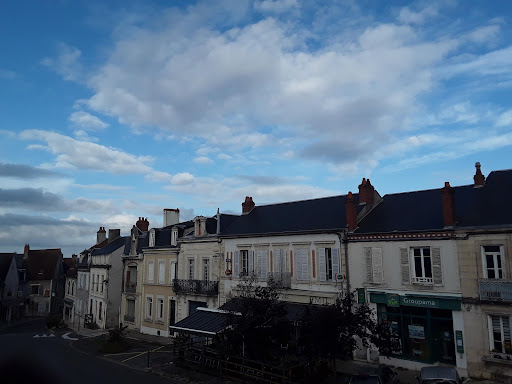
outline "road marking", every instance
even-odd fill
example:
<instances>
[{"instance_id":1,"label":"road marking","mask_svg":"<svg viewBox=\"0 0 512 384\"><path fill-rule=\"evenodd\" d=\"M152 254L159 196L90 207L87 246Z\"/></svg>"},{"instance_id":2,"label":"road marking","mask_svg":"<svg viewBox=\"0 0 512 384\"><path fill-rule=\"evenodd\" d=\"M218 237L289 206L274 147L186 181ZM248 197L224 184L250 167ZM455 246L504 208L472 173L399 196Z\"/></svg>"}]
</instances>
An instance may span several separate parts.
<instances>
[{"instance_id":1,"label":"road marking","mask_svg":"<svg viewBox=\"0 0 512 384\"><path fill-rule=\"evenodd\" d=\"M77 338L73 338L68 336L72 333L70 332L67 333L63 334L62 337L64 339L71 340L75 341L80 339Z\"/></svg>"},{"instance_id":2,"label":"road marking","mask_svg":"<svg viewBox=\"0 0 512 384\"><path fill-rule=\"evenodd\" d=\"M33 336L33 338L37 338L42 337L38 335L40 334L37 334Z\"/></svg>"},{"instance_id":3,"label":"road marking","mask_svg":"<svg viewBox=\"0 0 512 384\"><path fill-rule=\"evenodd\" d=\"M143 355L148 353L148 352L148 351L144 351L146 352L143 352L135 356L133 356L129 358L122 361L121 362L123 363L130 360ZM157 351L157 350L165 347L166 346L163 346L159 347L155 349L150 351L149 352L153 352Z\"/></svg>"}]
</instances>

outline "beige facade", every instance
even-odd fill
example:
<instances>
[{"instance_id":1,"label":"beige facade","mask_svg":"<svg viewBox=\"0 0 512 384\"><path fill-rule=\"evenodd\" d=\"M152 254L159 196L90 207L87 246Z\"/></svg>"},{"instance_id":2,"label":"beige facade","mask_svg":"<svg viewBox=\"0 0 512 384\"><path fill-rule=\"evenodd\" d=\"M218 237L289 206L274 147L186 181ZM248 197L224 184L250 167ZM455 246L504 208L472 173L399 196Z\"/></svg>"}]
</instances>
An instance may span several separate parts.
<instances>
[{"instance_id":1,"label":"beige facade","mask_svg":"<svg viewBox=\"0 0 512 384\"><path fill-rule=\"evenodd\" d=\"M463 306L462 310L465 327L465 335L472 335L464 339L468 366L468 374L473 377L481 377L490 378L498 376L512 378L512 351L510 329L512 314L512 262L510 256L512 252L512 233L495 231L492 233L468 233L460 234L457 244L463 300Z\"/></svg>"},{"instance_id":2,"label":"beige facade","mask_svg":"<svg viewBox=\"0 0 512 384\"><path fill-rule=\"evenodd\" d=\"M172 280L174 280L178 248L165 248L163 249L146 249L144 252L144 258L142 264L142 275L139 271L138 276L142 276L142 285L141 298L139 307L140 321L140 329L141 333L151 334L161 336L169 336L169 326L174 320L172 314L172 308L176 300L176 296L173 290Z\"/></svg>"}]
</instances>

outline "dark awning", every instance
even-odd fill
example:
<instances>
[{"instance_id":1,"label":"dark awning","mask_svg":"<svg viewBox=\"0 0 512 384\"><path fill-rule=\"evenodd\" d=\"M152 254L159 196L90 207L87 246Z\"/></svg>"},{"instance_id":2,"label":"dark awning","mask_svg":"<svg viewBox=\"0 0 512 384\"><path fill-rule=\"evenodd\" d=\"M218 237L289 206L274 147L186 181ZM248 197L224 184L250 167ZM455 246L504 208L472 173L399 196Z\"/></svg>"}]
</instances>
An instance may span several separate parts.
<instances>
[{"instance_id":1,"label":"dark awning","mask_svg":"<svg viewBox=\"0 0 512 384\"><path fill-rule=\"evenodd\" d=\"M202 336L211 337L226 328L229 316L234 314L239 315L236 313L218 309L205 308L199 307L196 312L172 326L169 327L171 331Z\"/></svg>"},{"instance_id":2,"label":"dark awning","mask_svg":"<svg viewBox=\"0 0 512 384\"><path fill-rule=\"evenodd\" d=\"M73 306L74 302L73 300L68 298L64 298L64 302L66 305Z\"/></svg>"}]
</instances>

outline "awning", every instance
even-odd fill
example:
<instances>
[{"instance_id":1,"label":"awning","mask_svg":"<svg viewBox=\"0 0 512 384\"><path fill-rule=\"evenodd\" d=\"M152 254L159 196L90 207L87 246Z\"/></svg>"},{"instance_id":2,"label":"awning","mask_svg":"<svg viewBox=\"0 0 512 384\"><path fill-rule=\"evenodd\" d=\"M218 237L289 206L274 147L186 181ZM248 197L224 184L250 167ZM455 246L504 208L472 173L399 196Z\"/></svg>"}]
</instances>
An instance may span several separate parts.
<instances>
[{"instance_id":1,"label":"awning","mask_svg":"<svg viewBox=\"0 0 512 384\"><path fill-rule=\"evenodd\" d=\"M240 315L240 314L233 312L218 309L214 309L199 307L196 312L172 326L169 327L171 331L202 336L211 337L215 335L227 327L229 316L234 315Z\"/></svg>"},{"instance_id":2,"label":"awning","mask_svg":"<svg viewBox=\"0 0 512 384\"><path fill-rule=\"evenodd\" d=\"M67 305L72 306L74 305L74 301L73 300L68 298L64 298L64 303Z\"/></svg>"}]
</instances>

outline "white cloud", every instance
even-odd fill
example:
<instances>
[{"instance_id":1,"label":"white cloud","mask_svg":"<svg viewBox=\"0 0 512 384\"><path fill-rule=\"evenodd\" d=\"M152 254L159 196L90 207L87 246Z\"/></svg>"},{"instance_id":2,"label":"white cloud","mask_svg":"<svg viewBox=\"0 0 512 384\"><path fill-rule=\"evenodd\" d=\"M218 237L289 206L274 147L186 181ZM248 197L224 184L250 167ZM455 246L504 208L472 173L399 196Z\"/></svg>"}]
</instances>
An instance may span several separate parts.
<instances>
[{"instance_id":1,"label":"white cloud","mask_svg":"<svg viewBox=\"0 0 512 384\"><path fill-rule=\"evenodd\" d=\"M472 41L478 43L484 43L488 44L490 43L494 43L500 31L500 25L490 25L488 26L480 27L469 33L468 38Z\"/></svg>"},{"instance_id":2,"label":"white cloud","mask_svg":"<svg viewBox=\"0 0 512 384\"><path fill-rule=\"evenodd\" d=\"M110 126L97 117L86 112L82 111L78 111L72 113L69 118L69 119L74 125L84 129L90 129L94 130L103 129Z\"/></svg>"},{"instance_id":3,"label":"white cloud","mask_svg":"<svg viewBox=\"0 0 512 384\"><path fill-rule=\"evenodd\" d=\"M286 11L299 6L297 0L263 0L261 1L255 1L254 5L254 9L262 12L279 13Z\"/></svg>"},{"instance_id":4,"label":"white cloud","mask_svg":"<svg viewBox=\"0 0 512 384\"><path fill-rule=\"evenodd\" d=\"M232 159L232 156L229 155L224 153L221 153L217 155L217 158L221 160L228 160Z\"/></svg>"},{"instance_id":5,"label":"white cloud","mask_svg":"<svg viewBox=\"0 0 512 384\"><path fill-rule=\"evenodd\" d=\"M430 5L418 11L414 11L407 7L401 8L398 18L399 21L406 24L422 24L426 22L430 18L434 17L438 15L438 9L436 5Z\"/></svg>"},{"instance_id":6,"label":"white cloud","mask_svg":"<svg viewBox=\"0 0 512 384\"><path fill-rule=\"evenodd\" d=\"M184 185L191 184L193 183L195 179L193 175L187 172L183 173L179 173L173 176L172 175L171 183L174 185Z\"/></svg>"},{"instance_id":7,"label":"white cloud","mask_svg":"<svg viewBox=\"0 0 512 384\"><path fill-rule=\"evenodd\" d=\"M496 126L501 127L512 126L512 110L508 110L500 115L497 120L496 125Z\"/></svg>"},{"instance_id":8,"label":"white cloud","mask_svg":"<svg viewBox=\"0 0 512 384\"><path fill-rule=\"evenodd\" d=\"M64 43L60 43L58 46L59 55L55 58L51 58L47 57L41 60L41 64L53 70L63 77L65 80L74 81L79 81L82 77L82 66L79 61L81 56L81 51L74 47L68 45Z\"/></svg>"},{"instance_id":9,"label":"white cloud","mask_svg":"<svg viewBox=\"0 0 512 384\"><path fill-rule=\"evenodd\" d=\"M213 162L214 161L205 156L201 156L194 158L194 162L200 164L209 164Z\"/></svg>"}]
</instances>

